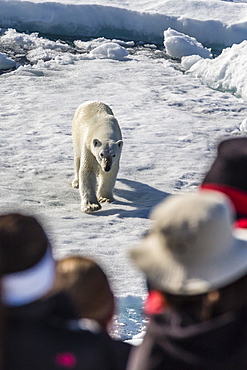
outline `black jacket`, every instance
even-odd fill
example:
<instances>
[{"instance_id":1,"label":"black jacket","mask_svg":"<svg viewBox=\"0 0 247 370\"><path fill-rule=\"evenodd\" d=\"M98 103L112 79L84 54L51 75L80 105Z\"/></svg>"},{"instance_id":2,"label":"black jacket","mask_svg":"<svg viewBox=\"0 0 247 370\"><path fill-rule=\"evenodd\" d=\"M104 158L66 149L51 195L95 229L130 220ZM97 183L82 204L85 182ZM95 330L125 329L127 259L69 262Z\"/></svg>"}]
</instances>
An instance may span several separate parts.
<instances>
[{"instance_id":1,"label":"black jacket","mask_svg":"<svg viewBox=\"0 0 247 370\"><path fill-rule=\"evenodd\" d=\"M6 309L5 316L4 357L4 370L51 370L55 369L96 370L124 370L129 353L130 347L125 343L121 342L117 344L108 335L103 333L95 334L86 330L76 331L68 329L67 320L75 317L74 310L67 296L61 294L17 308L12 307Z\"/></svg>"},{"instance_id":2,"label":"black jacket","mask_svg":"<svg viewBox=\"0 0 247 370\"><path fill-rule=\"evenodd\" d=\"M237 312L230 312L216 318L200 323L192 323L189 318L177 313L166 313L162 315L156 316L151 319L145 336L143 342L140 347L132 350L129 363L128 370L237 370L247 370L247 308Z\"/></svg>"}]
</instances>

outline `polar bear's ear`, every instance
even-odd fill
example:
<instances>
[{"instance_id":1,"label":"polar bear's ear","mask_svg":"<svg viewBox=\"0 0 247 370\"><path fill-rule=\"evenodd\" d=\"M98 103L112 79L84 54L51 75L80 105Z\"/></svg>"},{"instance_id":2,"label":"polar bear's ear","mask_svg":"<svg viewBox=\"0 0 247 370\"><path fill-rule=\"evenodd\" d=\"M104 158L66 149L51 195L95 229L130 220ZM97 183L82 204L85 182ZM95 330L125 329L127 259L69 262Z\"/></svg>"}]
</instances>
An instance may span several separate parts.
<instances>
[{"instance_id":1,"label":"polar bear's ear","mask_svg":"<svg viewBox=\"0 0 247 370\"><path fill-rule=\"evenodd\" d=\"M98 139L94 139L93 142L93 146L96 147L101 145L101 143Z\"/></svg>"},{"instance_id":2,"label":"polar bear's ear","mask_svg":"<svg viewBox=\"0 0 247 370\"><path fill-rule=\"evenodd\" d=\"M118 140L117 143L117 144L119 147L121 149L123 145L123 141L122 140Z\"/></svg>"}]
</instances>

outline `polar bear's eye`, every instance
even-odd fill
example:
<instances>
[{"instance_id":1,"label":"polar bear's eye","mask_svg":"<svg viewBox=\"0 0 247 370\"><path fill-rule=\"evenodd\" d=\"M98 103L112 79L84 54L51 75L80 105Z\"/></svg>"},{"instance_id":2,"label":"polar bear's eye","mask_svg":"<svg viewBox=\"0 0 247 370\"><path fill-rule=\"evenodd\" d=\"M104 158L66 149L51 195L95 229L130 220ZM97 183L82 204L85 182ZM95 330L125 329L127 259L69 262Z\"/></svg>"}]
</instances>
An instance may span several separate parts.
<instances>
[{"instance_id":1,"label":"polar bear's eye","mask_svg":"<svg viewBox=\"0 0 247 370\"><path fill-rule=\"evenodd\" d=\"M102 153L100 153L101 158L105 157L104 156L104 154Z\"/></svg>"},{"instance_id":2,"label":"polar bear's eye","mask_svg":"<svg viewBox=\"0 0 247 370\"><path fill-rule=\"evenodd\" d=\"M112 157L115 157L117 155L113 154Z\"/></svg>"}]
</instances>

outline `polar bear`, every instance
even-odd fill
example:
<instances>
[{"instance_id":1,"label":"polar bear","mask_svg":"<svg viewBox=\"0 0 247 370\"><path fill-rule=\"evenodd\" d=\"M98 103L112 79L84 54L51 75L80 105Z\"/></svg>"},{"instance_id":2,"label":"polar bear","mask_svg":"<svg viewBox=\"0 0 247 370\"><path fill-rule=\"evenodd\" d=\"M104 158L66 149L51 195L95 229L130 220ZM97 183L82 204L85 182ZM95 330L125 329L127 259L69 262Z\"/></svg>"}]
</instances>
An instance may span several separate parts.
<instances>
[{"instance_id":1,"label":"polar bear","mask_svg":"<svg viewBox=\"0 0 247 370\"><path fill-rule=\"evenodd\" d=\"M120 156L123 144L121 131L118 122L109 106L101 102L86 102L79 106L74 115L72 126L72 134L74 154L74 164L75 176L72 185L75 189L79 187L81 199L81 211L88 213L101 209L100 202L111 202L114 201L113 192L119 167Z\"/></svg>"}]
</instances>

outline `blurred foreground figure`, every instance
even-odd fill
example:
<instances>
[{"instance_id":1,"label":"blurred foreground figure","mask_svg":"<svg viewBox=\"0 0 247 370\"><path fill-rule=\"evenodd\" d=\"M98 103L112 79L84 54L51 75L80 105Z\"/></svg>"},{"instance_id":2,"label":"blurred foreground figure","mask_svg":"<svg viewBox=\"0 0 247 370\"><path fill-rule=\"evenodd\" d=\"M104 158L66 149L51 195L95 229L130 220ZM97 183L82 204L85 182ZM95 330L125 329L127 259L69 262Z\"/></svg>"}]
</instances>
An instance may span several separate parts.
<instances>
[{"instance_id":1,"label":"blurred foreground figure","mask_svg":"<svg viewBox=\"0 0 247 370\"><path fill-rule=\"evenodd\" d=\"M87 330L76 331L68 329L68 321L77 317L74 307L65 293L51 294L55 279L56 265L52 255L51 246L41 225L34 217L18 214L9 214L0 216L0 254L2 258L3 271L2 286L2 300L5 308L4 317L4 370L44 370L63 369L97 370L102 369L106 370L118 368L109 354L103 335L93 333Z\"/></svg>"},{"instance_id":2,"label":"blurred foreground figure","mask_svg":"<svg viewBox=\"0 0 247 370\"><path fill-rule=\"evenodd\" d=\"M237 220L235 226L242 228L247 228L247 137L235 137L221 142L218 147L217 156L202 182L200 188L214 190L221 192L228 196L231 200L235 208Z\"/></svg>"},{"instance_id":3,"label":"blurred foreground figure","mask_svg":"<svg viewBox=\"0 0 247 370\"><path fill-rule=\"evenodd\" d=\"M151 317L143 343L131 353L128 370L145 370L149 369L162 370L168 369L181 370L243 370L247 368L247 242L234 236L232 231L233 211L232 205L226 196L220 192L205 191L192 194L173 195L157 206L151 216L153 222L150 232L141 242L139 246L131 250L131 256L136 265L142 270L147 278L150 294L147 300L146 310Z\"/></svg>"},{"instance_id":4,"label":"blurred foreground figure","mask_svg":"<svg viewBox=\"0 0 247 370\"><path fill-rule=\"evenodd\" d=\"M57 270L56 289L65 290L70 296L77 310L77 313L80 319L71 322L71 326L76 330L86 329L96 333L101 333L105 338L105 344L107 344L112 352L111 356L118 364L118 368L123 370L126 369L127 361L131 347L130 345L121 341L113 340L108 333L108 329L111 324L115 311L115 300L107 276L99 265L92 259L80 256L70 256L58 261L57 266ZM100 362L99 367L100 370Z\"/></svg>"}]
</instances>

